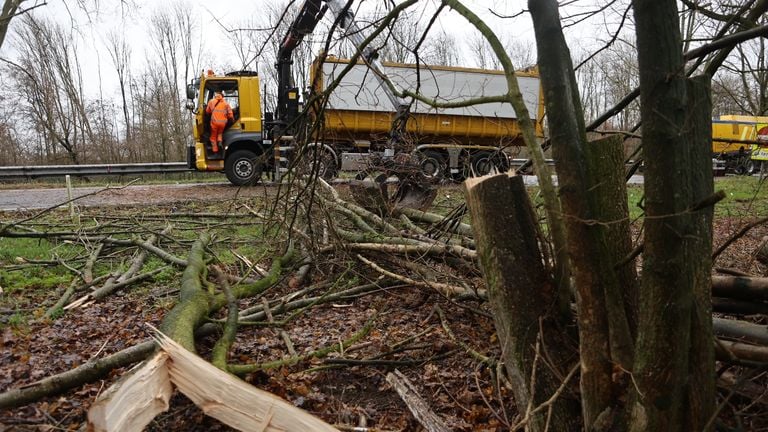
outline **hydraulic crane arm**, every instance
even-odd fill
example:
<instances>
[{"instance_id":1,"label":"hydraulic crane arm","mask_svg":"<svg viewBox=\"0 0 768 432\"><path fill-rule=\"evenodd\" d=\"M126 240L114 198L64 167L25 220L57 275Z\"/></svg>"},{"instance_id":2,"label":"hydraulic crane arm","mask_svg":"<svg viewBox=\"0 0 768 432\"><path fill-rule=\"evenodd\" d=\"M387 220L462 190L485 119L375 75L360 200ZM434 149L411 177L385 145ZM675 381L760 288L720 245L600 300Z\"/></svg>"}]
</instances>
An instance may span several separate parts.
<instances>
[{"instance_id":1,"label":"hydraulic crane arm","mask_svg":"<svg viewBox=\"0 0 768 432\"><path fill-rule=\"evenodd\" d=\"M384 66L378 58L377 52L368 46L363 46L365 40L362 35L362 31L355 21L354 15L349 8L351 2L347 0L305 0L300 9L298 14L281 43L278 53L276 66L278 70L279 83L278 104L276 115L277 120L284 128L295 119L298 114L298 91L292 77L291 68L293 51L301 43L305 36L311 34L328 9L330 10L339 27L344 31L344 36L348 38L361 53L362 58L372 71L380 86L387 96L396 114L391 133L391 142L393 146L401 141L410 107L410 103L396 93L401 91L387 76Z\"/></svg>"},{"instance_id":2,"label":"hydraulic crane arm","mask_svg":"<svg viewBox=\"0 0 768 432\"><path fill-rule=\"evenodd\" d=\"M360 29L355 20L353 14L348 6L349 1L341 0L326 0L327 6L338 22L340 28L346 31L345 35L355 46L360 52L363 60L372 71L380 86L387 96L395 111L396 115L390 133L390 147L394 147L402 141L411 104L405 99L401 97L396 93L402 94L401 89L393 82L389 78L382 63L378 58L378 53L368 45L364 45L365 40Z\"/></svg>"},{"instance_id":3,"label":"hydraulic crane arm","mask_svg":"<svg viewBox=\"0 0 768 432\"><path fill-rule=\"evenodd\" d=\"M305 0L302 5L298 14L281 42L277 55L276 67L278 74L278 102L276 112L276 118L283 128L294 120L298 114L298 92L293 79L291 67L293 62L292 56L295 49L303 40L305 36L311 34L328 8L322 4L322 0Z\"/></svg>"}]
</instances>

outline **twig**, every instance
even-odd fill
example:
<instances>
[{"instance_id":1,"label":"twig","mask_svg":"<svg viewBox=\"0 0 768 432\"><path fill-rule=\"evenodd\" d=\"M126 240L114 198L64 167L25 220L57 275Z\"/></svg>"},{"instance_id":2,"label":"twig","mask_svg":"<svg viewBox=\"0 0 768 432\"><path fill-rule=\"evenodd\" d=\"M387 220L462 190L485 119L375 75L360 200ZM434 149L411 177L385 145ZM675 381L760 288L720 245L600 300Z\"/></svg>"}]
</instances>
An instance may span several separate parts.
<instances>
[{"instance_id":1,"label":"twig","mask_svg":"<svg viewBox=\"0 0 768 432\"><path fill-rule=\"evenodd\" d=\"M285 344L288 351L291 356L296 356L297 354L294 348L294 346L289 336L286 331L281 329L279 332ZM270 309L268 300L266 298L262 298L262 302L263 310L265 313L270 324L274 324L275 322Z\"/></svg>"},{"instance_id":2,"label":"twig","mask_svg":"<svg viewBox=\"0 0 768 432\"><path fill-rule=\"evenodd\" d=\"M482 363L489 365L494 365L494 360L478 352L462 341L457 338L448 325L444 312L439 306L435 306L435 310L436 310L440 318L442 327L451 340L458 344L460 346L469 354L476 359Z\"/></svg>"},{"instance_id":3,"label":"twig","mask_svg":"<svg viewBox=\"0 0 768 432\"><path fill-rule=\"evenodd\" d=\"M746 234L751 229L764 223L768 222L768 217L762 218L747 224L741 228L738 232L733 235L727 240L713 253L712 257L713 261L729 246L734 242Z\"/></svg>"},{"instance_id":4,"label":"twig","mask_svg":"<svg viewBox=\"0 0 768 432\"><path fill-rule=\"evenodd\" d=\"M368 321L361 330L354 334L348 339L339 344L335 343L323 348L313 351L309 353L275 361L258 364L232 365L228 365L228 369L232 374L241 375L261 370L265 370L294 365L310 358L322 358L333 352L337 352L355 344L369 333L373 326L377 314L374 314Z\"/></svg>"},{"instance_id":5,"label":"twig","mask_svg":"<svg viewBox=\"0 0 768 432\"><path fill-rule=\"evenodd\" d=\"M487 295L484 290L479 290L475 293L465 290L464 288L437 282L426 281L422 282L411 279L404 276L398 275L383 268L358 254L357 258L378 272L386 276L414 286L419 286L434 289L442 293L447 296L462 295L468 295L471 297L487 298Z\"/></svg>"},{"instance_id":6,"label":"twig","mask_svg":"<svg viewBox=\"0 0 768 432\"><path fill-rule=\"evenodd\" d=\"M211 363L220 369L226 371L228 355L230 349L235 340L237 331L238 321L238 313L237 300L233 294L227 281L226 277L219 267L212 265L212 270L223 290L226 296L228 309L227 318L222 336L216 343L212 351L212 358Z\"/></svg>"}]
</instances>

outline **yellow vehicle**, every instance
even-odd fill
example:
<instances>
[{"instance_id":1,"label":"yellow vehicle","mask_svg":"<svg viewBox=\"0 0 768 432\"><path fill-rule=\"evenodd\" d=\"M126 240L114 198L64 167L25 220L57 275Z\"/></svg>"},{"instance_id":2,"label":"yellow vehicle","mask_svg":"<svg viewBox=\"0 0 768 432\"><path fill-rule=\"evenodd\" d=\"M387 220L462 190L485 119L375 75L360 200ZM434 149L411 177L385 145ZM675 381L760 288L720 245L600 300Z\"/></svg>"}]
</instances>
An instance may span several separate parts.
<instances>
[{"instance_id":1,"label":"yellow vehicle","mask_svg":"<svg viewBox=\"0 0 768 432\"><path fill-rule=\"evenodd\" d=\"M724 115L712 121L713 136L712 149L714 157L726 162L726 169L738 174L745 174L750 175L760 170L761 166L768 158L768 117L733 115Z\"/></svg>"},{"instance_id":2,"label":"yellow vehicle","mask_svg":"<svg viewBox=\"0 0 768 432\"><path fill-rule=\"evenodd\" d=\"M374 50L364 46L362 33L355 23L346 0L305 0L281 43L277 55L278 97L274 113L263 110L258 75L247 71L235 72L224 75L203 74L187 86L188 108L194 112L194 147L188 151L189 167L204 171L223 171L234 185L243 185L256 183L264 170L271 170L278 179L296 146L295 137L304 134L315 120L321 123L320 140L306 144L314 153L313 172L327 178L335 176L338 170L358 170L367 166L370 160L403 160L397 155L405 153L426 177L438 178L485 174L493 168L505 171L510 165L503 147L522 143L515 113L509 104L487 103L461 108L435 109L418 102L400 97L393 89L418 90L419 94L442 101L452 101L507 93L506 80L503 72L477 69L381 63ZM350 67L348 61L329 57L322 62L316 61L310 71L314 85L305 96L293 82L291 70L293 51L307 34L311 33L326 11L330 11L348 38L361 49L361 62ZM214 153L209 143L209 120L204 108L216 91L221 91L233 109L236 119L224 132L222 149ZM542 125L544 106L537 70L517 73L524 100L539 137L543 136ZM310 107L307 116L300 116L300 100L328 91L330 82L335 85L322 108Z\"/></svg>"},{"instance_id":3,"label":"yellow vehicle","mask_svg":"<svg viewBox=\"0 0 768 432\"><path fill-rule=\"evenodd\" d=\"M273 129L277 122L268 111L263 118L259 76L255 72L242 71L219 75L202 75L188 86L189 107L194 113L194 151L190 150L189 159L199 171L223 171L234 185L254 184L264 171L279 168L275 161L274 141L276 137ZM509 168L507 157L500 149L523 144L516 116L511 106L498 103L478 105L466 108L434 109L423 104L413 103L404 132L410 148L397 150L409 152L424 174L430 177L464 177L471 173L484 174L495 168L501 171ZM311 112L309 119L321 122L323 141L309 144L319 151L319 174L327 178L334 177L339 170L359 170L368 165L368 156L384 153L390 137L389 132L396 114L394 110L382 106L380 85L367 74L367 66L361 63L352 67L329 97L321 113ZM501 71L421 65L421 74L426 76L420 84L420 92L429 97L441 97L447 100L474 97L483 94L503 94L507 81ZM216 92L221 92L233 109L235 120L224 132L223 149L214 153L209 142L210 120L204 108ZM538 136L543 137L542 120L544 109L537 70L518 73L518 79ZM349 62L329 56L324 63L314 63L312 71L313 92L323 92ZM404 88L415 87L416 65L383 63L392 80ZM293 95L298 113L298 95L297 90ZM283 141L281 146L290 147L291 143Z\"/></svg>"}]
</instances>

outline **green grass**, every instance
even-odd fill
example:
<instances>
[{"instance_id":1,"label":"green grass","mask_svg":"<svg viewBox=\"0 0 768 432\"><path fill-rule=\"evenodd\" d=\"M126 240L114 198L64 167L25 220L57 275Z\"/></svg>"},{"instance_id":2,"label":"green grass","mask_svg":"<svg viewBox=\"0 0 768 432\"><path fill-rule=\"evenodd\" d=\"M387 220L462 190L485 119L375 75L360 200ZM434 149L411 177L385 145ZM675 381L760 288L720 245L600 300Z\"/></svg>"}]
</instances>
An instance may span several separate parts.
<instances>
[{"instance_id":1,"label":"green grass","mask_svg":"<svg viewBox=\"0 0 768 432\"><path fill-rule=\"evenodd\" d=\"M715 180L715 190L722 190L726 192L726 199L717 205L722 209L737 211L747 209L753 209L759 215L763 216L768 214L768 183L765 178L761 179L757 177L722 177Z\"/></svg>"},{"instance_id":2,"label":"green grass","mask_svg":"<svg viewBox=\"0 0 768 432\"><path fill-rule=\"evenodd\" d=\"M723 190L727 197L715 205L715 217L730 217L734 216L745 217L761 217L768 216L768 182L757 177L731 176L715 178L714 187L715 191ZM628 201L631 218L636 219L642 215L642 210L639 206L643 197L643 185L628 185Z\"/></svg>"},{"instance_id":3,"label":"green grass","mask_svg":"<svg viewBox=\"0 0 768 432\"><path fill-rule=\"evenodd\" d=\"M50 290L70 281L72 277L72 273L62 266L44 266L29 264L28 260L55 260L57 256L65 260L72 257L75 252L70 245L66 244L57 245L42 239L12 238L0 238L0 279L0 284L6 292L23 289L33 289Z\"/></svg>"},{"instance_id":4,"label":"green grass","mask_svg":"<svg viewBox=\"0 0 768 432\"><path fill-rule=\"evenodd\" d=\"M123 185L135 180L134 185L169 184L200 183L214 183L227 182L226 176L222 173L208 172L190 172L189 173L157 174L113 176L93 176L88 178L72 177L72 183L73 187L104 187L109 185L116 186ZM65 187L64 176L35 180L12 182L0 184L0 190L9 189L54 188L60 188Z\"/></svg>"}]
</instances>

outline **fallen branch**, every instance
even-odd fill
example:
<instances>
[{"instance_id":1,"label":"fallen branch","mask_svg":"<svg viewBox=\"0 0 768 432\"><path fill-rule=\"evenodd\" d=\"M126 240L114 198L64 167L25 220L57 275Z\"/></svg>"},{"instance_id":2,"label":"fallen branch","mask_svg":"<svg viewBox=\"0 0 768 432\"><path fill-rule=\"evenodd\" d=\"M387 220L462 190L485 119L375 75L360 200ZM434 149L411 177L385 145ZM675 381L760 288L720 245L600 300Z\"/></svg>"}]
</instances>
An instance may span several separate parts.
<instances>
[{"instance_id":1,"label":"fallen branch","mask_svg":"<svg viewBox=\"0 0 768 432\"><path fill-rule=\"evenodd\" d=\"M211 363L218 368L225 371L228 358L229 351L236 338L238 318L238 313L237 300L233 294L224 274L218 267L214 266L213 270L224 292L227 302L227 317L222 335L216 343L212 351Z\"/></svg>"},{"instance_id":2,"label":"fallen branch","mask_svg":"<svg viewBox=\"0 0 768 432\"><path fill-rule=\"evenodd\" d=\"M398 208L397 211L411 219L431 224L446 224L446 218L439 215L409 208ZM473 238L474 234L471 226L464 223L460 223L456 224L450 224L450 231L468 237Z\"/></svg>"},{"instance_id":3,"label":"fallen branch","mask_svg":"<svg viewBox=\"0 0 768 432\"><path fill-rule=\"evenodd\" d=\"M713 318L713 328L715 335L757 344L768 345L768 328L764 325L759 325L743 321L731 320L719 318Z\"/></svg>"},{"instance_id":4,"label":"fallen branch","mask_svg":"<svg viewBox=\"0 0 768 432\"><path fill-rule=\"evenodd\" d=\"M421 255L440 256L448 254L457 256L473 262L477 259L477 252L469 249L458 246L441 244L408 244L404 245L396 244L374 243L346 243L342 248L354 251L367 251L398 254L406 254ZM338 246L330 246L320 249L320 251L326 253L338 251Z\"/></svg>"},{"instance_id":5,"label":"fallen branch","mask_svg":"<svg viewBox=\"0 0 768 432\"><path fill-rule=\"evenodd\" d=\"M191 352L195 353L194 338L194 331L202 322L210 309L210 295L202 289L202 279L204 278L205 266L204 256L206 247L211 240L211 235L206 232L200 235L191 248L187 261L187 266L182 274L179 303L172 309L164 319L161 328L164 333Z\"/></svg>"},{"instance_id":6,"label":"fallen branch","mask_svg":"<svg viewBox=\"0 0 768 432\"><path fill-rule=\"evenodd\" d=\"M85 263L82 272L83 281L86 283L91 283L93 280L93 267L96 261L104 246L104 243L98 243L97 247L94 249Z\"/></svg>"},{"instance_id":7,"label":"fallen branch","mask_svg":"<svg viewBox=\"0 0 768 432\"><path fill-rule=\"evenodd\" d=\"M746 300L768 300L768 278L748 277L716 276L712 276L712 292L714 296L725 297Z\"/></svg>"},{"instance_id":8,"label":"fallen branch","mask_svg":"<svg viewBox=\"0 0 768 432\"><path fill-rule=\"evenodd\" d=\"M280 329L279 331L280 335L284 342L288 351L291 356L297 356L294 346L289 336L285 330ZM271 313L268 300L266 298L262 298L262 302L263 310L266 315L269 324L275 324L275 321Z\"/></svg>"},{"instance_id":9,"label":"fallen branch","mask_svg":"<svg viewBox=\"0 0 768 432\"><path fill-rule=\"evenodd\" d=\"M479 290L476 292L469 291L463 288L438 282L426 281L417 281L404 276L399 275L393 272L387 270L360 255L356 255L358 259L383 275L410 285L424 287L433 289L448 297L460 296L465 297L487 298L486 290Z\"/></svg>"},{"instance_id":10,"label":"fallen branch","mask_svg":"<svg viewBox=\"0 0 768 432\"><path fill-rule=\"evenodd\" d=\"M63 310L70 310L84 305L104 298L113 292L138 282L148 279L169 268L170 267L161 267L145 273L114 283L107 283L102 287L85 296L82 297L64 307Z\"/></svg>"},{"instance_id":11,"label":"fallen branch","mask_svg":"<svg viewBox=\"0 0 768 432\"><path fill-rule=\"evenodd\" d=\"M768 363L768 347L742 343L740 342L730 341L719 339L716 345L716 353L719 360L730 360L734 358L741 360L753 361L763 363ZM722 352L725 349L727 353Z\"/></svg>"},{"instance_id":12,"label":"fallen branch","mask_svg":"<svg viewBox=\"0 0 768 432\"><path fill-rule=\"evenodd\" d=\"M72 295L79 290L86 289L112 276L111 274L106 274L94 279L92 279L91 282L80 285L76 285L77 278L73 280L72 284L67 288L55 305L51 307L46 311L44 316L47 318L52 318L57 314L64 310L64 308L68 303Z\"/></svg>"},{"instance_id":13,"label":"fallen branch","mask_svg":"<svg viewBox=\"0 0 768 432\"><path fill-rule=\"evenodd\" d=\"M419 395L414 385L398 369L393 372L386 375L386 380L393 387L419 423L429 432L444 432L450 430L440 417L431 410L429 406Z\"/></svg>"},{"instance_id":14,"label":"fallen branch","mask_svg":"<svg viewBox=\"0 0 768 432\"><path fill-rule=\"evenodd\" d=\"M106 357L89 361L78 367L60 374L51 376L39 381L0 394L0 409L6 409L21 406L38 400L44 397L62 393L72 388L106 377L112 370L130 365L146 358L154 349L155 345L154 341L147 341Z\"/></svg>"},{"instance_id":15,"label":"fallen branch","mask_svg":"<svg viewBox=\"0 0 768 432\"><path fill-rule=\"evenodd\" d=\"M712 304L714 312L741 315L752 315L759 314L768 315L768 303L762 302L755 302L728 298L712 297Z\"/></svg>"},{"instance_id":16,"label":"fallen branch","mask_svg":"<svg viewBox=\"0 0 768 432\"><path fill-rule=\"evenodd\" d=\"M368 321L362 329L354 334L348 339L338 344L334 344L308 353L291 357L285 359L257 364L229 365L227 369L232 373L236 375L242 375L262 370L274 369L275 368L291 366L311 358L322 358L333 352L343 351L363 338L369 333L373 326L376 316L374 314Z\"/></svg>"}]
</instances>

